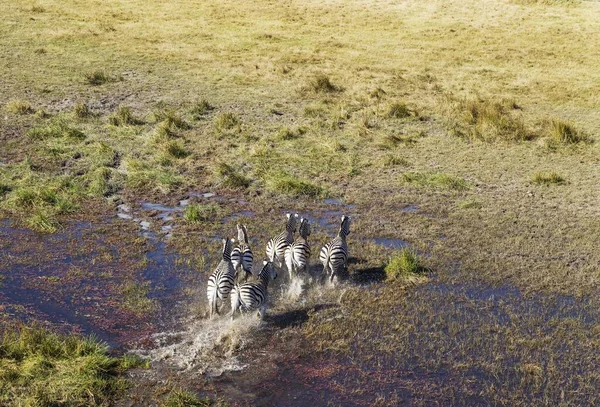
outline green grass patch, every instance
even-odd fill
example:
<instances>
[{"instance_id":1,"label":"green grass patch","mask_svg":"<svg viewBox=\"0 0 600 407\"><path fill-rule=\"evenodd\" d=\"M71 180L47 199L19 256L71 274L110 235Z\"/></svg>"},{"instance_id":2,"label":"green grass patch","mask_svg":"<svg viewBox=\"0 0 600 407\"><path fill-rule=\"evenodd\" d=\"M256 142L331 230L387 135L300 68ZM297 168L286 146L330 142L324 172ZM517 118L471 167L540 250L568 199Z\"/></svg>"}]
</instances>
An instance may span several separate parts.
<instances>
[{"instance_id":1,"label":"green grass patch","mask_svg":"<svg viewBox=\"0 0 600 407\"><path fill-rule=\"evenodd\" d=\"M561 176L555 172L538 172L533 175L532 180L536 184L549 186L550 185L562 185L566 184L566 179Z\"/></svg>"},{"instance_id":2,"label":"green grass patch","mask_svg":"<svg viewBox=\"0 0 600 407\"><path fill-rule=\"evenodd\" d=\"M108 355L108 346L91 337L87 338L73 335L62 336L41 328L20 326L15 328L5 328L2 332L2 338L0 344L0 404L8 406L105 406L111 404L118 397L122 395L129 386L123 375L130 368L144 366L144 362L138 358L130 356L112 357Z\"/></svg>"},{"instance_id":3,"label":"green grass patch","mask_svg":"<svg viewBox=\"0 0 600 407\"><path fill-rule=\"evenodd\" d=\"M123 304L124 308L136 314L143 314L152 311L155 307L155 302L148 297L150 289L150 282L146 281L142 283L135 281L124 284L121 288L121 292L123 296Z\"/></svg>"},{"instance_id":4,"label":"green grass patch","mask_svg":"<svg viewBox=\"0 0 600 407\"><path fill-rule=\"evenodd\" d=\"M387 155L383 157L382 164L385 167L409 167L410 163L407 159L393 155Z\"/></svg>"},{"instance_id":5,"label":"green grass patch","mask_svg":"<svg viewBox=\"0 0 600 407\"><path fill-rule=\"evenodd\" d=\"M128 158L124 162L126 177L126 185L134 189L154 190L163 193L167 193L183 183L183 177L174 171L174 169L151 162L138 159Z\"/></svg>"},{"instance_id":6,"label":"green grass patch","mask_svg":"<svg viewBox=\"0 0 600 407\"><path fill-rule=\"evenodd\" d=\"M33 114L35 111L29 102L22 100L10 100L6 105L6 110L11 113L19 115Z\"/></svg>"},{"instance_id":7,"label":"green grass patch","mask_svg":"<svg viewBox=\"0 0 600 407\"><path fill-rule=\"evenodd\" d=\"M30 129L27 133L28 136L36 140L43 140L53 138L63 138L78 141L84 140L86 136L82 131L72 126L62 117L57 117L48 124Z\"/></svg>"},{"instance_id":8,"label":"green grass patch","mask_svg":"<svg viewBox=\"0 0 600 407\"><path fill-rule=\"evenodd\" d=\"M418 254L413 249L403 248L391 257L385 267L384 269L387 281L395 281L413 278L416 276L424 274L429 270L421 264Z\"/></svg>"},{"instance_id":9,"label":"green grass patch","mask_svg":"<svg viewBox=\"0 0 600 407\"><path fill-rule=\"evenodd\" d=\"M458 207L461 209L478 209L482 207L483 206L481 202L474 200L465 200L467 201L462 201L458 203Z\"/></svg>"},{"instance_id":10,"label":"green grass patch","mask_svg":"<svg viewBox=\"0 0 600 407\"><path fill-rule=\"evenodd\" d=\"M442 173L429 173L407 172L402 174L402 178L404 182L421 186L427 186L437 188L450 189L459 191L468 189L469 185L467 181L462 178L453 175Z\"/></svg>"},{"instance_id":11,"label":"green grass patch","mask_svg":"<svg viewBox=\"0 0 600 407\"><path fill-rule=\"evenodd\" d=\"M153 114L155 121L159 122L163 122L163 125L170 128L175 128L181 130L186 130L191 128L192 126L184 120L184 118L173 109L164 109L160 110L154 110Z\"/></svg>"},{"instance_id":12,"label":"green grass patch","mask_svg":"<svg viewBox=\"0 0 600 407\"><path fill-rule=\"evenodd\" d=\"M324 195L324 188L320 186L298 178L284 171L276 171L265 174L265 180L266 188L270 191L279 194L295 196L320 197Z\"/></svg>"},{"instance_id":13,"label":"green grass patch","mask_svg":"<svg viewBox=\"0 0 600 407\"><path fill-rule=\"evenodd\" d=\"M210 221L214 220L220 212L220 206L213 204L191 204L186 207L184 214L184 218L187 222L192 223L198 223Z\"/></svg>"},{"instance_id":14,"label":"green grass patch","mask_svg":"<svg viewBox=\"0 0 600 407\"><path fill-rule=\"evenodd\" d=\"M207 399L200 399L193 393L183 389L175 388L167 395L165 399L160 402L160 407L207 407L213 405L211 401Z\"/></svg>"}]
</instances>

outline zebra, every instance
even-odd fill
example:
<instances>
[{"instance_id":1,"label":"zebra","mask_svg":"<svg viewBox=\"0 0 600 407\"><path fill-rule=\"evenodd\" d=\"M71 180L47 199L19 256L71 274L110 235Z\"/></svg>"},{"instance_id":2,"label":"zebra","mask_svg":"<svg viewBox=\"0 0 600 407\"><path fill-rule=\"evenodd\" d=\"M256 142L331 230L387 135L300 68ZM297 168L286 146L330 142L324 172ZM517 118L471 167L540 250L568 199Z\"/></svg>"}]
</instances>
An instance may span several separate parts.
<instances>
[{"instance_id":1,"label":"zebra","mask_svg":"<svg viewBox=\"0 0 600 407\"><path fill-rule=\"evenodd\" d=\"M281 268L285 261L285 249L294 242L294 234L296 231L296 225L298 214L293 214L287 213L286 231L282 232L268 241L266 248L266 252L267 258L279 268Z\"/></svg>"},{"instance_id":2,"label":"zebra","mask_svg":"<svg viewBox=\"0 0 600 407\"><path fill-rule=\"evenodd\" d=\"M248 282L238 285L236 284L232 292L231 299L231 317L233 321L236 312L250 311L258 308L258 317L262 320L265 314L267 298L267 289L269 281L276 278L277 274L272 262L263 261L263 267L258 276L258 281Z\"/></svg>"},{"instance_id":3,"label":"zebra","mask_svg":"<svg viewBox=\"0 0 600 407\"><path fill-rule=\"evenodd\" d=\"M347 270L348 249L347 248L346 237L350 232L350 227L351 219L347 216L342 216L339 232L335 238L328 243L321 249L319 257L324 267L324 274L329 274L330 278L330 282L333 282L335 276Z\"/></svg>"},{"instance_id":4,"label":"zebra","mask_svg":"<svg viewBox=\"0 0 600 407\"><path fill-rule=\"evenodd\" d=\"M234 248L231 254L231 259L236 275L236 280L240 281L242 278L245 282L252 274L253 254L249 245L246 225L237 224L238 236L238 247ZM242 270L246 272L243 277L241 277Z\"/></svg>"},{"instance_id":5,"label":"zebra","mask_svg":"<svg viewBox=\"0 0 600 407\"><path fill-rule=\"evenodd\" d=\"M215 313L219 314L217 300L221 300L222 303L229 295L234 285L235 270L231 261L231 254L233 239L226 238L222 240L223 244L222 259L208 280L207 287L207 296L209 304L209 315L211 319Z\"/></svg>"},{"instance_id":6,"label":"zebra","mask_svg":"<svg viewBox=\"0 0 600 407\"><path fill-rule=\"evenodd\" d=\"M306 271L309 266L309 260L311 252L310 244L308 242L308 237L311 233L310 224L306 218L302 218L300 221L299 232L299 237L296 241L286 248L285 253L285 260L287 268L290 274L291 275L301 270Z\"/></svg>"}]
</instances>

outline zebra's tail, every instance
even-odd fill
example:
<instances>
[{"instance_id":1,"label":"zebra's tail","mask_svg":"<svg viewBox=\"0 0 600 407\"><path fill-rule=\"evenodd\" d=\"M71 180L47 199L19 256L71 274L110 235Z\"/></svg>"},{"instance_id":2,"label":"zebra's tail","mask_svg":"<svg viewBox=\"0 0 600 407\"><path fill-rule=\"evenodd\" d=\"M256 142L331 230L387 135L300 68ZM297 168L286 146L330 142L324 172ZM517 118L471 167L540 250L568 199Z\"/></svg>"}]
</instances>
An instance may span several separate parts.
<instances>
[{"instance_id":1,"label":"zebra's tail","mask_svg":"<svg viewBox=\"0 0 600 407\"><path fill-rule=\"evenodd\" d=\"M236 311L238 311L241 306L240 295L240 290L238 285L236 284L231 291L230 297L231 303L231 318L233 321Z\"/></svg>"},{"instance_id":2,"label":"zebra's tail","mask_svg":"<svg viewBox=\"0 0 600 407\"><path fill-rule=\"evenodd\" d=\"M217 299L217 289L216 289L214 290L213 290L209 297L209 317L212 319L215 313L218 314Z\"/></svg>"},{"instance_id":3,"label":"zebra's tail","mask_svg":"<svg viewBox=\"0 0 600 407\"><path fill-rule=\"evenodd\" d=\"M290 275L290 277L292 277L294 261L293 257L293 253L290 246L289 248L289 245L285 252L285 261L287 269Z\"/></svg>"}]
</instances>

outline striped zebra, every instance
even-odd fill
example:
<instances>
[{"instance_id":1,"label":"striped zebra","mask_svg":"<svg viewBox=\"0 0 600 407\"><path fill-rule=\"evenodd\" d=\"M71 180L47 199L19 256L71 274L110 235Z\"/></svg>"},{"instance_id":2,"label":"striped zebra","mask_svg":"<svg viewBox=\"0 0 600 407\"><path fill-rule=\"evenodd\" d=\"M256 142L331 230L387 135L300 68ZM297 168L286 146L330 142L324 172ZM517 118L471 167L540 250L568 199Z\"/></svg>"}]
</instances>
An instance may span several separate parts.
<instances>
[{"instance_id":1,"label":"striped zebra","mask_svg":"<svg viewBox=\"0 0 600 407\"><path fill-rule=\"evenodd\" d=\"M231 296L231 318L233 319L236 312L245 312L258 309L258 317L262 320L265 314L267 299L267 289L269 281L276 278L277 274L272 262L263 261L263 267L258 276L258 281L244 283L240 285L236 285L233 290Z\"/></svg>"},{"instance_id":2,"label":"striped zebra","mask_svg":"<svg viewBox=\"0 0 600 407\"><path fill-rule=\"evenodd\" d=\"M222 259L208 280L207 289L207 296L209 303L209 315L212 319L214 313L219 314L217 301L220 300L222 302L228 297L234 285L235 271L231 259L231 254L233 239L228 239L223 239Z\"/></svg>"},{"instance_id":3,"label":"striped zebra","mask_svg":"<svg viewBox=\"0 0 600 407\"><path fill-rule=\"evenodd\" d=\"M246 281L252 274L253 254L249 245L247 230L245 225L237 224L238 236L238 246L234 248L231 254L231 259L236 275L236 280L239 281L241 280ZM242 275L242 270L246 272Z\"/></svg>"},{"instance_id":4,"label":"striped zebra","mask_svg":"<svg viewBox=\"0 0 600 407\"><path fill-rule=\"evenodd\" d=\"M285 249L294 242L294 234L296 231L296 226L298 214L293 214L287 213L286 231L282 232L268 241L266 248L266 252L267 258L279 268L281 268L285 261Z\"/></svg>"},{"instance_id":5,"label":"striped zebra","mask_svg":"<svg viewBox=\"0 0 600 407\"><path fill-rule=\"evenodd\" d=\"M310 225L307 219L303 218L300 221L300 225L298 230L300 236L291 245L286 248L285 255L285 260L287 268L291 276L292 274L296 274L300 271L307 271L309 266L309 262L311 251L310 245L308 242L308 237L311 233Z\"/></svg>"},{"instance_id":6,"label":"striped zebra","mask_svg":"<svg viewBox=\"0 0 600 407\"><path fill-rule=\"evenodd\" d=\"M330 282L333 282L334 277L347 270L348 249L347 248L346 237L350 232L350 227L351 219L347 216L342 216L339 232L336 237L321 249L319 257L324 267L324 274L330 276Z\"/></svg>"}]
</instances>

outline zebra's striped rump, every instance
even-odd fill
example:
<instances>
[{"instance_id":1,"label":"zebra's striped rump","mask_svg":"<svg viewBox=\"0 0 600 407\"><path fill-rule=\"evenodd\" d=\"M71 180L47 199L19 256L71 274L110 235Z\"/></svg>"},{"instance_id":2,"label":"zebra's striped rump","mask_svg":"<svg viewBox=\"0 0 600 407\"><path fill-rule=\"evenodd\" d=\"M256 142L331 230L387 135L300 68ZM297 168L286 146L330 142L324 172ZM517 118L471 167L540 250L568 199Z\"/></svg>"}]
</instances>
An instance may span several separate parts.
<instances>
[{"instance_id":1,"label":"zebra's striped rump","mask_svg":"<svg viewBox=\"0 0 600 407\"><path fill-rule=\"evenodd\" d=\"M296 219L298 218L298 214L293 215L289 213L285 215L287 216L286 231L279 234L275 237L269 240L266 247L266 254L269 261L273 262L277 267L281 268L285 260L285 252L288 246L292 244L294 240L294 234L296 231Z\"/></svg>"},{"instance_id":2,"label":"zebra's striped rump","mask_svg":"<svg viewBox=\"0 0 600 407\"><path fill-rule=\"evenodd\" d=\"M300 224L299 230L300 236L296 241L286 248L285 253L285 260L287 268L291 275L300 271L307 271L311 250L310 246L307 240L310 233L310 226L307 219L302 218Z\"/></svg>"},{"instance_id":3,"label":"zebra's striped rump","mask_svg":"<svg viewBox=\"0 0 600 407\"><path fill-rule=\"evenodd\" d=\"M331 282L334 278L347 270L348 249L347 248L346 237L350 232L350 217L343 216L341 222L340 229L337 236L330 242L325 245L320 251L319 258L324 267L324 273L330 277Z\"/></svg>"},{"instance_id":4,"label":"zebra's striped rump","mask_svg":"<svg viewBox=\"0 0 600 407\"><path fill-rule=\"evenodd\" d=\"M271 262L264 262L264 265L258 277L258 281L254 282L249 282L235 286L231 296L231 304L232 308L231 315L233 319L236 312L245 312L258 309L260 318L262 319L265 313L267 297L267 289L269 281L278 277Z\"/></svg>"},{"instance_id":5,"label":"zebra's striped rump","mask_svg":"<svg viewBox=\"0 0 600 407\"><path fill-rule=\"evenodd\" d=\"M232 263L236 273L237 282L241 280L246 281L248 277L252 275L253 254L249 246L246 226L237 224L239 246L233 249L231 256ZM242 276L241 270L245 271Z\"/></svg>"},{"instance_id":6,"label":"zebra's striped rump","mask_svg":"<svg viewBox=\"0 0 600 407\"><path fill-rule=\"evenodd\" d=\"M222 259L208 280L207 287L207 296L209 304L209 316L212 317L215 313L219 314L218 304L218 300L224 301L229 295L234 286L235 271L231 262L231 248L233 240L227 239L223 239L223 246Z\"/></svg>"}]
</instances>

